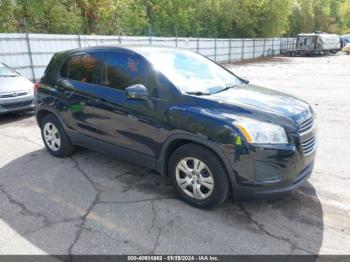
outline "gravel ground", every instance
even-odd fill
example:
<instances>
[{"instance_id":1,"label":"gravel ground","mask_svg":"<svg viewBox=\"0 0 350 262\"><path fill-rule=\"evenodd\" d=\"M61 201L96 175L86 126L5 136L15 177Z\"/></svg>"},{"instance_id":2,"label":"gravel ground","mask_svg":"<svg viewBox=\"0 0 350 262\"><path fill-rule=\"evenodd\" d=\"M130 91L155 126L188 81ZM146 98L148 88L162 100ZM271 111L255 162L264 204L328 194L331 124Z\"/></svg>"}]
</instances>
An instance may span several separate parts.
<instances>
[{"instance_id":1,"label":"gravel ground","mask_svg":"<svg viewBox=\"0 0 350 262\"><path fill-rule=\"evenodd\" d=\"M168 181L153 172L123 161L86 150L74 154L71 158L59 159L50 156L45 150L34 117L29 114L0 116L0 254L350 254L350 176L349 172L350 160L350 117L349 69L350 56L294 58L276 58L263 62L227 66L235 72L249 79L254 83L291 93L309 101L317 112L319 131L319 147L313 176L298 190L279 200L237 203L228 202L216 210L205 211L192 208L178 199Z\"/></svg>"}]
</instances>

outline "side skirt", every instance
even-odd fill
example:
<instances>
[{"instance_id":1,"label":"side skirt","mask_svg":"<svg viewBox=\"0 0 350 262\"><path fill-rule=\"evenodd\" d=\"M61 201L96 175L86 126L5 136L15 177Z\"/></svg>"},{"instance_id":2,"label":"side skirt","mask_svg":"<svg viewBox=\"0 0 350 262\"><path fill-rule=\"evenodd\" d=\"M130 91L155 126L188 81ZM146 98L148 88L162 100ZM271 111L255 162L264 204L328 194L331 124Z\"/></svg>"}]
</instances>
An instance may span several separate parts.
<instances>
[{"instance_id":1,"label":"side skirt","mask_svg":"<svg viewBox=\"0 0 350 262\"><path fill-rule=\"evenodd\" d=\"M77 133L73 131L68 131L67 133L69 137L74 145L81 146L101 153L119 158L153 170L159 172L158 167L157 160L154 158L128 149L111 144L88 136Z\"/></svg>"}]
</instances>

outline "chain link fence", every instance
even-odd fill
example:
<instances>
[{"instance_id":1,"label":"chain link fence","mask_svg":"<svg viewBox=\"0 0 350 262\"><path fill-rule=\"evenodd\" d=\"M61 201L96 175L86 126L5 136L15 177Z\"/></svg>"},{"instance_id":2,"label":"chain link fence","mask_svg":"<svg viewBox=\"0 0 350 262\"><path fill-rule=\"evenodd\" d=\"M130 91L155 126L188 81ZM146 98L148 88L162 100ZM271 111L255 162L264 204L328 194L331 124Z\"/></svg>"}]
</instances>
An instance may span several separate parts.
<instances>
[{"instance_id":1,"label":"chain link fence","mask_svg":"<svg viewBox=\"0 0 350 262\"><path fill-rule=\"evenodd\" d=\"M277 56L287 51L295 48L295 38L260 38L238 39L199 38L139 36L112 36L90 35L68 35L46 34L16 33L0 33L0 62L7 64L32 81L40 79L49 61L54 53L70 49L93 46L104 45L112 46L115 45L129 45L133 44L148 45L157 45L186 48L202 54L219 63L229 63L271 56Z\"/></svg>"}]
</instances>

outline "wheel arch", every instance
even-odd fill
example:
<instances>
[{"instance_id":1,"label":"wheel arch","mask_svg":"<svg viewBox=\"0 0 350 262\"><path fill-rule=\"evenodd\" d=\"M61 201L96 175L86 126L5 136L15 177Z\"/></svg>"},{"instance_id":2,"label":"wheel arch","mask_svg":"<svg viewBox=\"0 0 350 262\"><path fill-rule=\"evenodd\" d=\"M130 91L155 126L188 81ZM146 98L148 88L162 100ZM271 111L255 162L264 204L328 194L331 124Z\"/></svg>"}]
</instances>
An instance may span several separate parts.
<instances>
[{"instance_id":1,"label":"wheel arch","mask_svg":"<svg viewBox=\"0 0 350 262\"><path fill-rule=\"evenodd\" d=\"M45 107L41 107L36 109L36 119L39 126L40 128L43 119L46 115L50 114L57 118L58 120L64 128L65 130L66 128L66 126L62 120L56 112L50 108Z\"/></svg>"},{"instance_id":2,"label":"wheel arch","mask_svg":"<svg viewBox=\"0 0 350 262\"><path fill-rule=\"evenodd\" d=\"M226 170L230 180L231 184L231 189L236 183L236 179L233 168L231 164L220 148L212 142L204 138L199 137L189 134L176 134L168 138L164 144L160 153L158 168L160 173L165 176L168 176L168 172L169 160L173 152L179 147L185 144L190 143L197 144L204 147L208 149L216 155L220 160L224 166Z\"/></svg>"}]
</instances>

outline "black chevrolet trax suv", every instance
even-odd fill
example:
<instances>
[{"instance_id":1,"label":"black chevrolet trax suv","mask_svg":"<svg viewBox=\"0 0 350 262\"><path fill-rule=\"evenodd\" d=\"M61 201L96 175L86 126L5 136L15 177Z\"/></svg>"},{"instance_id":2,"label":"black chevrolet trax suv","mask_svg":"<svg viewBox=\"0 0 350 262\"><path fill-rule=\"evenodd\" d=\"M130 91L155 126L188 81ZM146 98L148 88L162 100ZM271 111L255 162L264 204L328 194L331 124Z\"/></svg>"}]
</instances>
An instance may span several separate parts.
<instances>
[{"instance_id":1,"label":"black chevrolet trax suv","mask_svg":"<svg viewBox=\"0 0 350 262\"><path fill-rule=\"evenodd\" d=\"M103 153L110 154L156 171L170 179L180 197L191 205L201 208L210 208L219 205L230 195L235 199L276 197L301 185L312 173L317 143L313 110L306 102L286 94L250 84L226 69L203 56L192 51L165 47L145 46L125 46L121 47L95 47L72 50L55 54L48 66L40 82L36 84L36 116L46 148L55 157L66 157L73 153L76 146L89 148Z\"/></svg>"}]
</instances>

